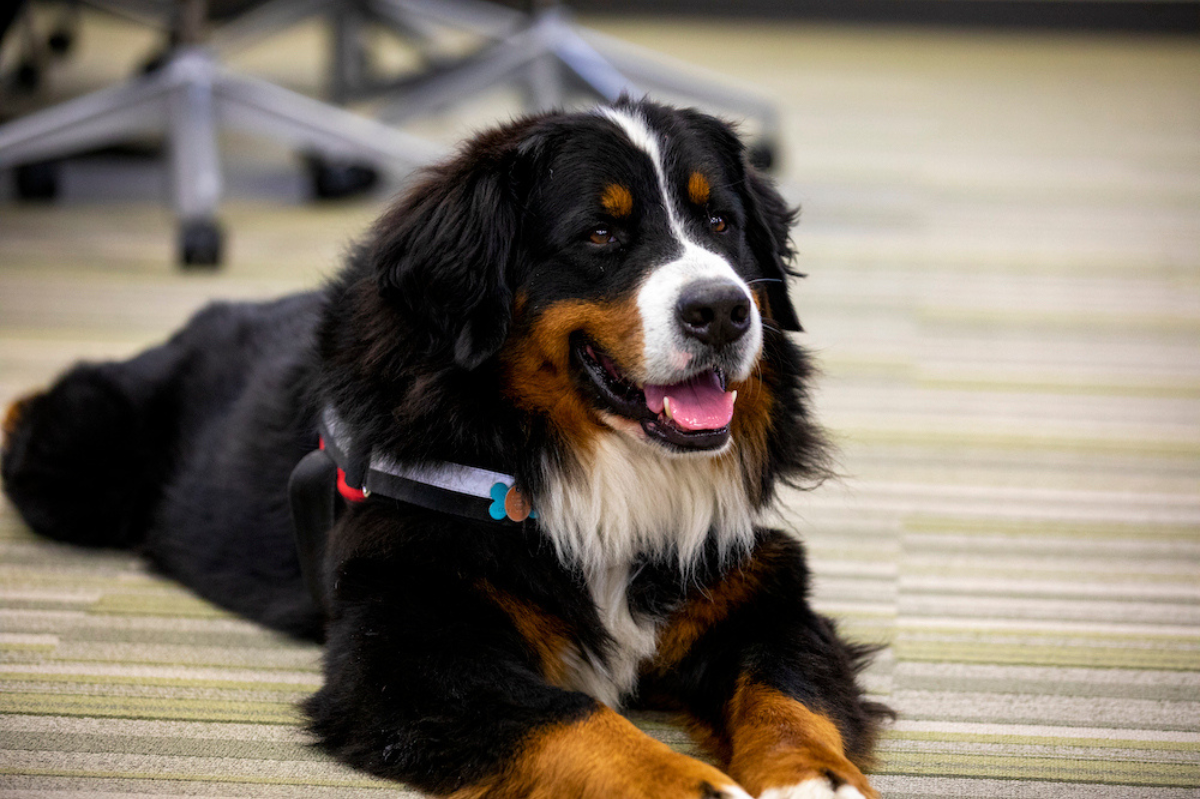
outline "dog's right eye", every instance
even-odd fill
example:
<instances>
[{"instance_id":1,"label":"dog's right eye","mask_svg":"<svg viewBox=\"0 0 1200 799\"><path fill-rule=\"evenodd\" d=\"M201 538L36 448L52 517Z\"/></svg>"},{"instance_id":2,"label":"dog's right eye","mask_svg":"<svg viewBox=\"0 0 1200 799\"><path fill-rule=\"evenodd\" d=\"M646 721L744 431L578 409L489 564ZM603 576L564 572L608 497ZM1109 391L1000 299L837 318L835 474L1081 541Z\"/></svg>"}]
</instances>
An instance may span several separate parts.
<instances>
[{"instance_id":1,"label":"dog's right eye","mask_svg":"<svg viewBox=\"0 0 1200 799\"><path fill-rule=\"evenodd\" d=\"M616 243L616 239L611 229L603 226L599 226L590 230L589 241L593 244L600 246L605 246Z\"/></svg>"}]
</instances>

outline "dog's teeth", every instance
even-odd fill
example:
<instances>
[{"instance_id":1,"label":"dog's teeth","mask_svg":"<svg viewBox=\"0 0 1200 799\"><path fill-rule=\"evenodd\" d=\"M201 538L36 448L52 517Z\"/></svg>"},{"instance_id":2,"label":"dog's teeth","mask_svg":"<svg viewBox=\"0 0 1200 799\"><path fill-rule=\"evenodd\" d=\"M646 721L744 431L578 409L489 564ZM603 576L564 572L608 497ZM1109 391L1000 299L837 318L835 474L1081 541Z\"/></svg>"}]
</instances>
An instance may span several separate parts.
<instances>
[{"instance_id":1,"label":"dog's teeth","mask_svg":"<svg viewBox=\"0 0 1200 799\"><path fill-rule=\"evenodd\" d=\"M664 412L667 418L673 421L674 417L671 408L670 396L665 396L663 399Z\"/></svg>"},{"instance_id":2,"label":"dog's teeth","mask_svg":"<svg viewBox=\"0 0 1200 799\"><path fill-rule=\"evenodd\" d=\"M731 404L736 403L737 397L738 399L738 393L735 389L732 393L732 397Z\"/></svg>"}]
</instances>

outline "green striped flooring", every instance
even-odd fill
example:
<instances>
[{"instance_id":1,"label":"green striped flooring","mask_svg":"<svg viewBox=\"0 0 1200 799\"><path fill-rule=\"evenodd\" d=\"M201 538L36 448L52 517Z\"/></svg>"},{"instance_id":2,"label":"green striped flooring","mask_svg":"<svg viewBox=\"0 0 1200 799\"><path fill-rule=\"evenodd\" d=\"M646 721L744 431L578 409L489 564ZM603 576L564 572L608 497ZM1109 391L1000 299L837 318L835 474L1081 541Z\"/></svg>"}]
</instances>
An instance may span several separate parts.
<instances>
[{"instance_id":1,"label":"green striped flooring","mask_svg":"<svg viewBox=\"0 0 1200 799\"><path fill-rule=\"evenodd\" d=\"M838 444L841 479L786 497L778 516L806 539L816 573L815 602L854 637L887 646L863 678L870 692L900 712L882 744L874 780L888 799L1194 799L1200 796L1200 80L1200 50L1192 40L824 28L792 25L601 20L605 30L756 85L778 101L784 128L782 187L804 209L796 240L808 278L792 291L811 347L825 370L814 396ZM7 504L0 503L0 797L334 797L410 794L333 763L308 743L295 704L319 683L319 652L230 617L160 578L128 554L82 552L34 539ZM170 265L171 218L149 198L106 200L111 173L75 172L75 200L57 208L0 203L0 403L46 381L76 358L119 357L158 340L209 298L268 296L316 285L380 208L379 199L329 206L281 204L251 192L224 205L231 261L221 274L179 274ZM66 95L122 76L153 38L110 18L90 17L80 51L55 72L51 91ZM304 89L317 85L320 69L296 54L321 52L323 32L309 24L239 55L235 64ZM511 111L505 98L492 98L414 128L445 143ZM230 176L292 174L288 154L237 139L228 154ZM693 751L683 732L661 717L643 716L639 724L680 750Z\"/></svg>"}]
</instances>

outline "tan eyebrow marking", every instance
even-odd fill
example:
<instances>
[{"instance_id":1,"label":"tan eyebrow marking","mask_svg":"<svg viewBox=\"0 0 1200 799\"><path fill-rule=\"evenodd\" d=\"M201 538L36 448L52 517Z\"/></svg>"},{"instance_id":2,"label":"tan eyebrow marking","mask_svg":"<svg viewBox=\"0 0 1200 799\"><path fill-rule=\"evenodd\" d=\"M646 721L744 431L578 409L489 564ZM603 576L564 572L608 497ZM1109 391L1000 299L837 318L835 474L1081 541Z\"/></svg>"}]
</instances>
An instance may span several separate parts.
<instances>
[{"instance_id":1,"label":"tan eyebrow marking","mask_svg":"<svg viewBox=\"0 0 1200 799\"><path fill-rule=\"evenodd\" d=\"M601 200L603 207L613 216L619 218L628 217L633 211L633 198L628 188L619 184L610 184L605 188Z\"/></svg>"},{"instance_id":2,"label":"tan eyebrow marking","mask_svg":"<svg viewBox=\"0 0 1200 799\"><path fill-rule=\"evenodd\" d=\"M703 205L707 203L710 195L710 185L708 180L705 176L698 172L693 172L690 176L688 183L688 196L691 202L696 205Z\"/></svg>"}]
</instances>

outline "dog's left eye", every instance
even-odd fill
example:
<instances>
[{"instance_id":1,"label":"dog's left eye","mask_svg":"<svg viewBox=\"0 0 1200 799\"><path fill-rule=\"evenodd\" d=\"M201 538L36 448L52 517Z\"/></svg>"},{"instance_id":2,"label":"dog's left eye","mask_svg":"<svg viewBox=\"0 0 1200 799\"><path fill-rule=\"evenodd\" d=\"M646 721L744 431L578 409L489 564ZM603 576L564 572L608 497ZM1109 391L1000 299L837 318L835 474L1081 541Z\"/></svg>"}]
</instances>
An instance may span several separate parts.
<instances>
[{"instance_id":1,"label":"dog's left eye","mask_svg":"<svg viewBox=\"0 0 1200 799\"><path fill-rule=\"evenodd\" d=\"M616 243L616 238L608 227L598 226L591 231L589 237L589 241L594 244L600 246L605 246L611 244Z\"/></svg>"},{"instance_id":2,"label":"dog's left eye","mask_svg":"<svg viewBox=\"0 0 1200 799\"><path fill-rule=\"evenodd\" d=\"M728 226L725 218L716 214L710 216L709 222L711 230L716 233L723 233L727 230Z\"/></svg>"}]
</instances>

